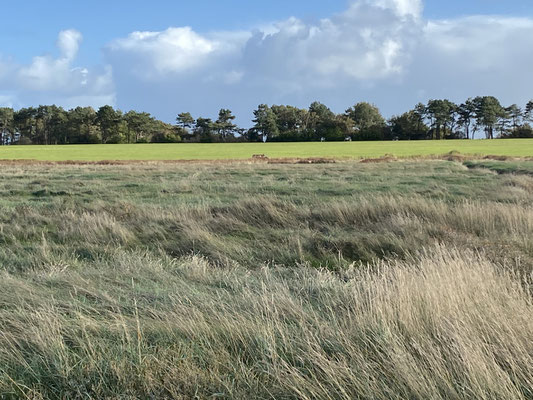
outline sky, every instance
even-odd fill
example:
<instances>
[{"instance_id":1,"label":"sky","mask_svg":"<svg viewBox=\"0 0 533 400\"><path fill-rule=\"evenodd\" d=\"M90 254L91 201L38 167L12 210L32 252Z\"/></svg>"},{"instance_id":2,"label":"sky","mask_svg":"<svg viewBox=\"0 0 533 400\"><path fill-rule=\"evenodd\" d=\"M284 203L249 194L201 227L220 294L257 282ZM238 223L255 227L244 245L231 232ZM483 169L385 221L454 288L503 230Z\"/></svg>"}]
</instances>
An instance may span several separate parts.
<instances>
[{"instance_id":1,"label":"sky","mask_svg":"<svg viewBox=\"0 0 533 400\"><path fill-rule=\"evenodd\" d=\"M203 0L189 1L93 0L89 2L27 0L4 4L0 41L0 106L21 107L55 103L64 107L113 105L123 110L146 111L170 123L179 112L189 111L195 116L216 118L219 108L231 108L241 126L249 126L253 110L260 104L289 104L307 108L312 101L322 101L337 113L360 101L368 101L377 105L387 117L401 113L432 98L447 98L458 103L476 95L495 95L506 105L516 103L522 106L533 97L533 0L272 0L265 2L242 0Z\"/></svg>"}]
</instances>

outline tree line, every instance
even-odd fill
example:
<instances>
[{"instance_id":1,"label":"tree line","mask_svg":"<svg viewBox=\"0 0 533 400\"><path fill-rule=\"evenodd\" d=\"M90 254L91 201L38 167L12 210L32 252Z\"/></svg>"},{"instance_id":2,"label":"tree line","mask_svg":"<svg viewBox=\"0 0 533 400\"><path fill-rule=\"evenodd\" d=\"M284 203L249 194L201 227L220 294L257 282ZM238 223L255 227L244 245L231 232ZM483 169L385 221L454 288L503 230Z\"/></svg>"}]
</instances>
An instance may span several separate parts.
<instances>
[{"instance_id":1,"label":"tree line","mask_svg":"<svg viewBox=\"0 0 533 400\"><path fill-rule=\"evenodd\" d=\"M410 140L475 139L477 135L488 139L501 138L533 138L533 99L522 108L515 104L505 107L494 96L480 96L466 100L463 104L456 104L448 100L431 100L426 104L419 103L411 110L386 120L375 105L365 102L357 103L339 115L320 102L314 102L306 109L285 105L259 105L254 112L253 126L249 129L244 129L234 124L235 116L230 109L220 109L217 119L201 117L195 118L188 112L182 112L177 116L175 125L166 123L145 112L129 111L125 113L107 105L96 110L90 107L79 107L69 110L53 105L16 109L0 107L0 145L25 144L139 143L279 141L331 141L354 140Z\"/></svg>"}]
</instances>

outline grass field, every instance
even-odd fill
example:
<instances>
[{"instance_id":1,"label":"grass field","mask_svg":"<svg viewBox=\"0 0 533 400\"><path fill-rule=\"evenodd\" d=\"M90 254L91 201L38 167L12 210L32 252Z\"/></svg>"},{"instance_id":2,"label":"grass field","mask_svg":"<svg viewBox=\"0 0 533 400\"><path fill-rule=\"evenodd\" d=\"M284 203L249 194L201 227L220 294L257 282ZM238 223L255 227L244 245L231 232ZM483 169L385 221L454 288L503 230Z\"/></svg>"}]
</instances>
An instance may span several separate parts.
<instances>
[{"instance_id":1,"label":"grass field","mask_svg":"<svg viewBox=\"0 0 533 400\"><path fill-rule=\"evenodd\" d=\"M192 399L533 399L533 161L426 161L371 163L346 162L333 164L293 165L239 163L83 165L4 164L0 184L0 399Z\"/></svg>"},{"instance_id":2,"label":"grass field","mask_svg":"<svg viewBox=\"0 0 533 400\"><path fill-rule=\"evenodd\" d=\"M294 157L315 157L356 158L379 157L389 154L399 157L414 156L441 155L455 150L464 154L533 157L533 139L510 139L508 140L474 140L378 142L338 142L318 143L314 142L286 143L191 144L165 144L97 145L39 146L6 146L0 148L0 159L32 159L46 161L65 161L70 160L91 161L114 160L185 160L246 159L255 154L264 154L271 158Z\"/></svg>"}]
</instances>

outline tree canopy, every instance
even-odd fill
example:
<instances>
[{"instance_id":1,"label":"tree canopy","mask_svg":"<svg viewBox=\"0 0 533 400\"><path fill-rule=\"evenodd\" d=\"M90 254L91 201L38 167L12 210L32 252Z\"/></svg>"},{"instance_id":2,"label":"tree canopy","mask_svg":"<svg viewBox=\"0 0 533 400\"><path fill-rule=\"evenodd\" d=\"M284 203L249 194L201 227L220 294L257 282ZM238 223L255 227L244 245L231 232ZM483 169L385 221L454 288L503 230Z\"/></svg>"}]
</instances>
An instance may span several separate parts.
<instances>
[{"instance_id":1,"label":"tree canopy","mask_svg":"<svg viewBox=\"0 0 533 400\"><path fill-rule=\"evenodd\" d=\"M427 104L418 103L410 110L385 120L377 106L366 102L356 103L344 112L337 114L324 104L315 100L307 109L288 105L274 105L260 104L253 112L252 128L242 129L235 123L236 117L229 108L221 108L216 119L202 116L196 118L188 111L178 112L174 126L159 120L148 113L135 111L123 112L108 105L103 106L96 110L90 107L77 107L69 110L53 105L43 105L15 110L8 107L0 107L0 145L29 144L123 143L172 142L290 141L310 141L377 140L474 139L477 132L484 132L484 138L533 137L533 99L523 106L514 104L504 107L497 98L492 96L477 96L458 105L447 99L430 99Z\"/></svg>"}]
</instances>

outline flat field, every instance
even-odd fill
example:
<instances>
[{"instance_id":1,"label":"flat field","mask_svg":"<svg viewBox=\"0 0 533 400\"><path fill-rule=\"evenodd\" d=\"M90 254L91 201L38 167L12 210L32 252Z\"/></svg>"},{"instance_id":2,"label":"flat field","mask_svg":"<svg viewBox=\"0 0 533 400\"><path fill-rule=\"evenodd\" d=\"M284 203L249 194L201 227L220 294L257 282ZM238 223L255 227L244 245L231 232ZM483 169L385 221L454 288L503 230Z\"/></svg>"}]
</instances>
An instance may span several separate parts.
<instances>
[{"instance_id":1,"label":"flat field","mask_svg":"<svg viewBox=\"0 0 533 400\"><path fill-rule=\"evenodd\" d=\"M312 157L341 158L351 159L379 157L389 154L399 157L441 155L454 151L464 154L479 155L490 155L516 157L533 157L533 139L509 139L507 140L459 140L437 141L361 142L328 142L322 143L310 142L286 143L178 144L84 145L40 146L1 146L0 151L0 159L31 159L43 161L65 161L69 160L88 161L119 160L206 160L229 159L247 159L256 154L263 154L271 158L299 157L303 158Z\"/></svg>"},{"instance_id":2,"label":"flat field","mask_svg":"<svg viewBox=\"0 0 533 400\"><path fill-rule=\"evenodd\" d=\"M69 398L288 399L533 399L533 161L426 161L376 163L340 162L331 164L291 165L237 163L78 165L3 164L0 185L0 398L65 399ZM356 148L358 143L334 144ZM150 145L124 148L152 149ZM167 146L179 150L191 145Z\"/></svg>"}]
</instances>

